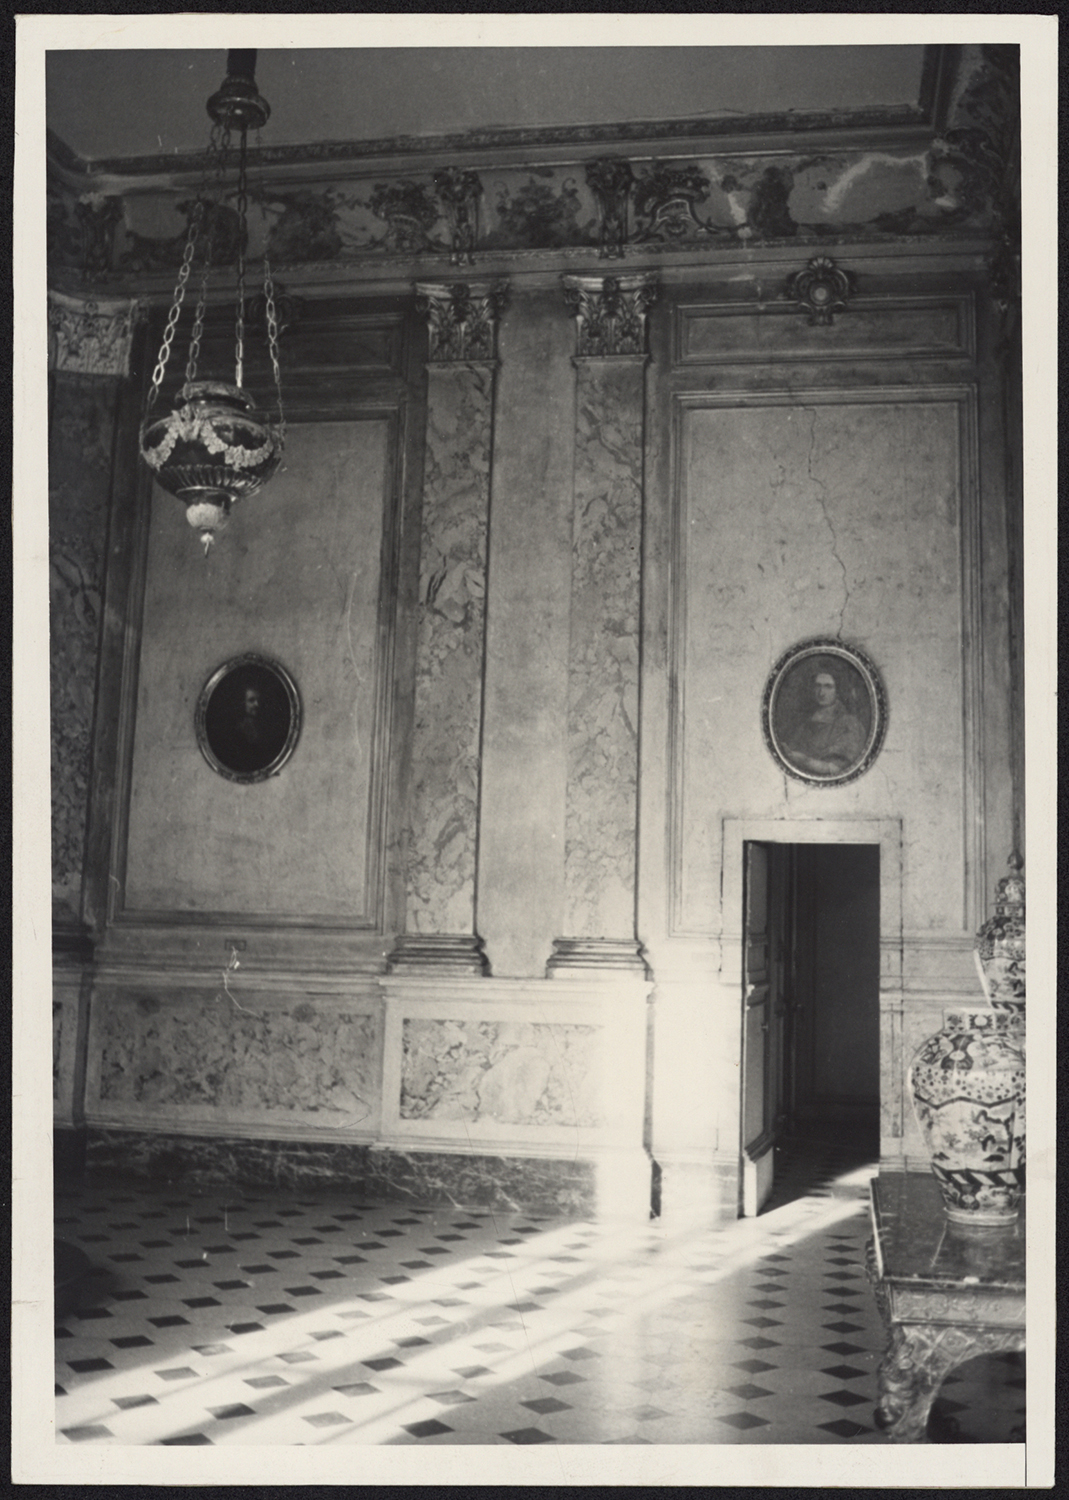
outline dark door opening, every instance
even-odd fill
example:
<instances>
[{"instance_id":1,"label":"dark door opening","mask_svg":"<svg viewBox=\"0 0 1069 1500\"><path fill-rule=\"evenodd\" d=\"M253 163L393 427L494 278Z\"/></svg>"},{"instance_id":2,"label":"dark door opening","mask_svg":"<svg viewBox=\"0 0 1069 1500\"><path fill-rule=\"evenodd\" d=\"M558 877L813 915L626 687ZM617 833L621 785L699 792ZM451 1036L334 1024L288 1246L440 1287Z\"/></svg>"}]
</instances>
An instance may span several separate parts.
<instances>
[{"instance_id":1,"label":"dark door opening","mask_svg":"<svg viewBox=\"0 0 1069 1500\"><path fill-rule=\"evenodd\" d=\"M793 1142L792 1162L799 1163L798 1142L835 1142L855 1147L860 1161L878 1155L879 1087L879 849L876 845L747 843L744 848L745 865L743 1058L742 1063L742 1213L756 1214L773 1191L777 1148Z\"/></svg>"}]
</instances>

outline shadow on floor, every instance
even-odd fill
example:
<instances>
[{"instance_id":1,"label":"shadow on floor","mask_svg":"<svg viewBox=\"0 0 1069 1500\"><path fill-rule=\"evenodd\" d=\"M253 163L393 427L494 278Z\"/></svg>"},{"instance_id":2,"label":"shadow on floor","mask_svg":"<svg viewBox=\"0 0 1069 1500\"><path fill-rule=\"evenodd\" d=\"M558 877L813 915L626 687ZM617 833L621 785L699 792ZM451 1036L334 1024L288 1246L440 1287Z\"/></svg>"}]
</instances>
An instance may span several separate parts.
<instances>
[{"instance_id":1,"label":"shadow on floor","mask_svg":"<svg viewBox=\"0 0 1069 1500\"><path fill-rule=\"evenodd\" d=\"M847 1178L852 1191L858 1186L857 1173L874 1175L878 1169L879 1145L877 1130L861 1127L813 1123L785 1137L776 1145L772 1193L760 1213L771 1212L804 1197L835 1196L837 1182Z\"/></svg>"}]
</instances>

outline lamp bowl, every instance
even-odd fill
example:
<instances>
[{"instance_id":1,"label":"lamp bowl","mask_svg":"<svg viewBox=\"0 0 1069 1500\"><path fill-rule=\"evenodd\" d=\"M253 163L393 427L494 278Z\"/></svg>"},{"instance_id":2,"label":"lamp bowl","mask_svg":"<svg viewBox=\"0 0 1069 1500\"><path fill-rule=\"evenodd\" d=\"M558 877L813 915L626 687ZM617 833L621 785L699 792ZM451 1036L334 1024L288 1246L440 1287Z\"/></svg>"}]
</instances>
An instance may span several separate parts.
<instances>
[{"instance_id":1,"label":"lamp bowl","mask_svg":"<svg viewBox=\"0 0 1069 1500\"><path fill-rule=\"evenodd\" d=\"M154 472L161 487L187 505L211 496L225 497L230 502L255 494L273 475L280 464L283 445L281 435L271 423L256 412L254 400L241 388L218 381L200 381L187 384L177 395L172 413L144 423L141 435L141 457Z\"/></svg>"}]
</instances>

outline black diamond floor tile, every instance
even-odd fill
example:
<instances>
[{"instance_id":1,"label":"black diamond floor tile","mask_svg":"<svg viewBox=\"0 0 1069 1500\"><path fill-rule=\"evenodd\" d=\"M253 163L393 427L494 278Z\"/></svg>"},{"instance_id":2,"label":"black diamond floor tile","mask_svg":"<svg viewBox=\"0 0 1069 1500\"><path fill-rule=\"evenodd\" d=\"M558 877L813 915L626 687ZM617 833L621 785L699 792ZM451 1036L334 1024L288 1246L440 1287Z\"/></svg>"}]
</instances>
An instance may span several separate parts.
<instances>
[{"instance_id":1,"label":"black diamond floor tile","mask_svg":"<svg viewBox=\"0 0 1069 1500\"><path fill-rule=\"evenodd\" d=\"M858 1394L852 1391L844 1389L821 1395L819 1399L844 1407L867 1403L870 1398Z\"/></svg>"},{"instance_id":2,"label":"black diamond floor tile","mask_svg":"<svg viewBox=\"0 0 1069 1500\"><path fill-rule=\"evenodd\" d=\"M831 1433L845 1440L855 1439L874 1429L857 1422L843 1418L832 1422L818 1424L818 1428Z\"/></svg>"},{"instance_id":3,"label":"black diamond floor tile","mask_svg":"<svg viewBox=\"0 0 1069 1500\"><path fill-rule=\"evenodd\" d=\"M770 1426L768 1419L762 1418L745 1411L724 1415L718 1415L716 1419L739 1430L744 1430L760 1426Z\"/></svg>"},{"instance_id":4,"label":"black diamond floor tile","mask_svg":"<svg viewBox=\"0 0 1069 1500\"><path fill-rule=\"evenodd\" d=\"M135 1286L97 1291L88 1314L55 1334L79 1359L58 1368L57 1430L110 1428L98 1441L208 1444L222 1430L223 1441L485 1443L791 1441L798 1400L840 1416L809 1429L809 1442L884 1441L870 1422L883 1337L861 1266L867 1230L865 1202L845 1203L830 1156L822 1184L837 1200L823 1203L801 1170L782 1177L777 1156L777 1185L786 1205L734 1227L692 1238L680 1255L659 1224L622 1237L599 1226L515 1215L380 1208L320 1193L304 1200L282 1190L227 1203L218 1191L168 1201L139 1186L120 1210L92 1183L65 1200L66 1237L80 1241L97 1206L105 1223L136 1221L147 1241L119 1229L100 1235L98 1257ZM962 1420L961 1434L941 1441L971 1441L964 1418L991 1398L987 1385L955 1385L943 1417ZM1024 1428L1019 1364L1000 1367L1006 1431ZM708 1344L701 1367L716 1371L713 1406L695 1399L698 1352ZM201 1390L222 1415L190 1420L188 1404ZM799 1367L820 1375L803 1398L789 1373ZM259 1260L235 1265L237 1245L249 1245L253 1226ZM622 1410L620 1381L633 1398L651 1404ZM558 1433L524 1424L524 1414L544 1417ZM433 1407L455 1416L455 1428L428 1418ZM823 1228L831 1212L849 1216ZM250 1320L254 1305L267 1323Z\"/></svg>"},{"instance_id":5,"label":"black diamond floor tile","mask_svg":"<svg viewBox=\"0 0 1069 1500\"><path fill-rule=\"evenodd\" d=\"M409 1424L403 1424L403 1429L418 1438L423 1438L440 1435L454 1430L447 1425L435 1419L429 1419Z\"/></svg>"}]
</instances>

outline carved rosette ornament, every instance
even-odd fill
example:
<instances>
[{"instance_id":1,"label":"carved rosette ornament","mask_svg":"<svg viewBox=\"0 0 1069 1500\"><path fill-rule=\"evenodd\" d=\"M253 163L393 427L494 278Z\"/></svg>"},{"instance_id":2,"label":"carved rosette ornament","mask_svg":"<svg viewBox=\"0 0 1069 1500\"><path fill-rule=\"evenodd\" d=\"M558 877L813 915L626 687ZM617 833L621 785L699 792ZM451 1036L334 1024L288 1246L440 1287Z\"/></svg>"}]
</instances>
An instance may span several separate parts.
<instances>
[{"instance_id":1,"label":"carved rosette ornament","mask_svg":"<svg viewBox=\"0 0 1069 1500\"><path fill-rule=\"evenodd\" d=\"M416 283L417 304L428 316L429 344L428 362L432 364L448 364L470 362L493 362L496 357L497 320L507 301L507 282L442 284Z\"/></svg>"},{"instance_id":2,"label":"carved rosette ornament","mask_svg":"<svg viewBox=\"0 0 1069 1500\"><path fill-rule=\"evenodd\" d=\"M834 313L844 311L849 297L854 289L852 276L840 268L830 257L818 256L810 260L806 268L788 277L786 285L786 295L808 313L808 324L818 326L831 326Z\"/></svg>"},{"instance_id":3,"label":"carved rosette ornament","mask_svg":"<svg viewBox=\"0 0 1069 1500\"><path fill-rule=\"evenodd\" d=\"M433 179L435 191L445 208L451 234L450 263L456 265L474 264L474 250L478 235L478 209L483 190L479 174L474 170L449 167L437 172Z\"/></svg>"},{"instance_id":4,"label":"carved rosette ornament","mask_svg":"<svg viewBox=\"0 0 1069 1500\"><path fill-rule=\"evenodd\" d=\"M586 165L586 181L594 193L598 206L600 223L598 255L602 258L623 258L628 236L628 213L629 197L634 175L629 161L619 157L603 157Z\"/></svg>"},{"instance_id":5,"label":"carved rosette ornament","mask_svg":"<svg viewBox=\"0 0 1069 1500\"><path fill-rule=\"evenodd\" d=\"M562 278L565 300L574 311L577 327L577 357L643 356L646 351L646 314L656 297L656 277L647 273L626 276L590 277L567 275Z\"/></svg>"},{"instance_id":6,"label":"carved rosette ornament","mask_svg":"<svg viewBox=\"0 0 1069 1500\"><path fill-rule=\"evenodd\" d=\"M101 377L125 378L128 374L131 345L139 304L135 301L81 300L50 290L48 294L48 367L55 371Z\"/></svg>"}]
</instances>

